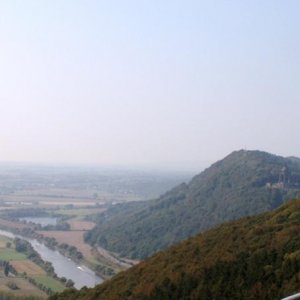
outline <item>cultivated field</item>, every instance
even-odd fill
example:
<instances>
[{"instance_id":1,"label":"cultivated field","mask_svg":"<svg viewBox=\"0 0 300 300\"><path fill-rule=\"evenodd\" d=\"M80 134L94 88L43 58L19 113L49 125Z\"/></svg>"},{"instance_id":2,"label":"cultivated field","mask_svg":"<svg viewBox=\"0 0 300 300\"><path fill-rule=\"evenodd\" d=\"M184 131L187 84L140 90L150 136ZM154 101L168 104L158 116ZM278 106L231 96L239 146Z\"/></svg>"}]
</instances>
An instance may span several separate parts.
<instances>
[{"instance_id":1,"label":"cultivated field","mask_svg":"<svg viewBox=\"0 0 300 300\"><path fill-rule=\"evenodd\" d=\"M76 218L80 218L91 215L100 213L106 210L105 209L100 207L98 208L92 207L94 208L79 208L63 209L63 208L56 211L59 214L70 216L76 216Z\"/></svg>"},{"instance_id":2,"label":"cultivated field","mask_svg":"<svg viewBox=\"0 0 300 300\"><path fill-rule=\"evenodd\" d=\"M0 236L0 260L6 261L17 271L17 275L9 274L6 277L2 268L0 268L0 291L10 292L16 295L32 295L37 297L41 297L45 298L47 295L23 277L23 274L26 273L28 277L34 278L37 282L41 283L45 286L51 288L55 292L61 292L64 288L63 284L51 277L47 276L46 272L38 265L28 259L26 255L15 250L13 240L3 236ZM13 290L7 286L8 282L15 283L19 289Z\"/></svg>"},{"instance_id":3,"label":"cultivated field","mask_svg":"<svg viewBox=\"0 0 300 300\"><path fill-rule=\"evenodd\" d=\"M17 272L21 274L25 272L29 275L44 275L46 274L44 270L40 267L31 261L29 260L14 260L16 261L11 261L10 264L15 268Z\"/></svg>"},{"instance_id":4,"label":"cultivated field","mask_svg":"<svg viewBox=\"0 0 300 300\"><path fill-rule=\"evenodd\" d=\"M23 260L27 259L25 254L17 252L15 249L11 248L0 248L0 260L10 261L17 260Z\"/></svg>"},{"instance_id":5,"label":"cultivated field","mask_svg":"<svg viewBox=\"0 0 300 300\"><path fill-rule=\"evenodd\" d=\"M70 224L71 227L69 228L74 231L83 231L90 230L95 227L96 224L92 222L88 221L83 221L75 219L72 219L67 222Z\"/></svg>"},{"instance_id":6,"label":"cultivated field","mask_svg":"<svg viewBox=\"0 0 300 300\"><path fill-rule=\"evenodd\" d=\"M0 290L3 291L11 293L16 296L33 296L41 298L47 298L47 295L25 279L21 277L10 277L0 276ZM18 288L17 290L13 290L6 285L9 283L15 283Z\"/></svg>"},{"instance_id":7,"label":"cultivated field","mask_svg":"<svg viewBox=\"0 0 300 300\"><path fill-rule=\"evenodd\" d=\"M21 223L15 222L14 222L6 220L0 218L0 226L8 227L13 228L18 228L21 229L19 228L31 227L29 226Z\"/></svg>"},{"instance_id":8,"label":"cultivated field","mask_svg":"<svg viewBox=\"0 0 300 300\"><path fill-rule=\"evenodd\" d=\"M70 198L61 196L59 197L54 196L54 197L39 195L32 196L24 195L4 195L6 196L2 196L2 198L7 204L8 205L18 205L22 207L35 206L43 207L60 206L73 205L76 207L88 206L92 206L96 205L97 201L94 200L89 198Z\"/></svg>"}]
</instances>

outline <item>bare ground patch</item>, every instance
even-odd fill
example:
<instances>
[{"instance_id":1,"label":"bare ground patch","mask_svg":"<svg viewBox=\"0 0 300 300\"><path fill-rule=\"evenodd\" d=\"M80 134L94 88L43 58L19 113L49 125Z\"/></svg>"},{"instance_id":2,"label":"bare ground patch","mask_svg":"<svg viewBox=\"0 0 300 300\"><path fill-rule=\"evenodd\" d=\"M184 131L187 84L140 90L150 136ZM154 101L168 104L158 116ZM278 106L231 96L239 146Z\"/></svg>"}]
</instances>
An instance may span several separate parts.
<instances>
[{"instance_id":1,"label":"bare ground patch","mask_svg":"<svg viewBox=\"0 0 300 300\"><path fill-rule=\"evenodd\" d=\"M46 274L44 270L40 267L34 263L28 260L24 260L26 261L12 261L10 262L13 267L15 268L18 273L22 273L25 272L29 275L44 275Z\"/></svg>"}]
</instances>

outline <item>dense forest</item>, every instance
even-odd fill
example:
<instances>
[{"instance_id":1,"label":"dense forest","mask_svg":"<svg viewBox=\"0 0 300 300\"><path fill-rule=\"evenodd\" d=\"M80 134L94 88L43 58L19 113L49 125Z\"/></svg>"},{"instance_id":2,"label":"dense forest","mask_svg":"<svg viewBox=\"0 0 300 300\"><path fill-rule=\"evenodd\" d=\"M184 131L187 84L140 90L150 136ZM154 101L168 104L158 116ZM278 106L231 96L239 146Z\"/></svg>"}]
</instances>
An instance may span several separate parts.
<instances>
[{"instance_id":1,"label":"dense forest","mask_svg":"<svg viewBox=\"0 0 300 300\"><path fill-rule=\"evenodd\" d=\"M122 256L133 258L144 258L158 251L194 235L199 232L226 221L271 210L282 204L285 200L300 196L300 159L294 157L286 158L259 151L246 151L242 150L234 152L222 160L214 164L195 177L187 184L183 183L160 197L159 199L115 206L97 217L98 226L86 234L86 241L93 245L99 245Z\"/></svg>"},{"instance_id":2,"label":"dense forest","mask_svg":"<svg viewBox=\"0 0 300 300\"><path fill-rule=\"evenodd\" d=\"M300 200L294 200L272 212L265 213L254 217L246 217L237 221L233 221L207 231L158 253L132 268L115 276L110 280L92 289L68 290L59 295L52 296L50 300L94 300L98 299L105 300L125 299L132 300L148 300L152 299L161 300L171 299L208 300L214 299L223 300L275 300L300 291Z\"/></svg>"}]
</instances>

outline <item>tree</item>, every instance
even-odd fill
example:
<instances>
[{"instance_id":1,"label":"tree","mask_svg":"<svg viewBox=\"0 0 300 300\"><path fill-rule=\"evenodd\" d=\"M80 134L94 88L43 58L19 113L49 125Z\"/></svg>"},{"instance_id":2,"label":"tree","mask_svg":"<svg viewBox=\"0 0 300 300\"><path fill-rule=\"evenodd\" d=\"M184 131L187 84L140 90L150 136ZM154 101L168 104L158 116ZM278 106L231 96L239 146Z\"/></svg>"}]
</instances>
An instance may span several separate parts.
<instances>
[{"instance_id":1,"label":"tree","mask_svg":"<svg viewBox=\"0 0 300 300\"><path fill-rule=\"evenodd\" d=\"M69 288L73 287L74 286L74 282L70 279L68 279L66 283L66 287Z\"/></svg>"},{"instance_id":2,"label":"tree","mask_svg":"<svg viewBox=\"0 0 300 300\"><path fill-rule=\"evenodd\" d=\"M4 267L4 275L7 276L9 275L9 263L7 262L5 262Z\"/></svg>"}]
</instances>

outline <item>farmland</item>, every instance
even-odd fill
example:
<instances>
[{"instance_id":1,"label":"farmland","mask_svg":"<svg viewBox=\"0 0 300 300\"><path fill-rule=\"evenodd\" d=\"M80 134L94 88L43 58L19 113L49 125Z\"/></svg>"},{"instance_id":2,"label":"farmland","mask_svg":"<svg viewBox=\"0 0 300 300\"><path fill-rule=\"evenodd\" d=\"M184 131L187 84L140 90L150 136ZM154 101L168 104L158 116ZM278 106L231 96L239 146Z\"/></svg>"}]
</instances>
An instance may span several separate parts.
<instances>
[{"instance_id":1,"label":"farmland","mask_svg":"<svg viewBox=\"0 0 300 300\"><path fill-rule=\"evenodd\" d=\"M95 223L87 221L72 219L67 222L71 225L70 229L75 231L76 230L84 230L82 231L90 230L95 227Z\"/></svg>"},{"instance_id":2,"label":"farmland","mask_svg":"<svg viewBox=\"0 0 300 300\"><path fill-rule=\"evenodd\" d=\"M62 284L53 278L50 277L44 274L37 274L33 276L33 277L38 284L41 284L48 287L52 290L56 292L60 292L64 290L65 288Z\"/></svg>"},{"instance_id":3,"label":"farmland","mask_svg":"<svg viewBox=\"0 0 300 300\"><path fill-rule=\"evenodd\" d=\"M121 261L113 254L100 248L92 247L84 241L84 234L95 226L94 216L103 212L109 207L117 203L138 200L145 200L156 197L160 194L181 181L186 179L180 176L167 175L128 171L116 171L93 168L34 166L26 166L20 165L4 166L0 165L0 175L1 179L0 186L0 228L30 238L38 239L42 243L66 256L81 265L85 265L93 270L103 278L108 278L114 274L131 266L134 262ZM18 274L26 274L34 280L34 284L20 276L20 281L25 280L30 287L38 290L37 295L46 295L35 286L41 285L56 291L64 290L64 285L50 276L38 265L27 259L26 255L15 250L13 246L8 248L6 238L0 238L0 260L9 261ZM35 219L43 220L50 219L52 224L35 223Z\"/></svg>"},{"instance_id":4,"label":"farmland","mask_svg":"<svg viewBox=\"0 0 300 300\"><path fill-rule=\"evenodd\" d=\"M3 292L7 292L16 296L35 296L35 297L44 299L48 296L37 287L32 284L29 283L25 278L21 277L4 277L2 274L0 277L0 291ZM10 282L11 283L15 284L18 288L19 289L14 290L9 287Z\"/></svg>"},{"instance_id":5,"label":"farmland","mask_svg":"<svg viewBox=\"0 0 300 300\"><path fill-rule=\"evenodd\" d=\"M46 274L46 273L40 266L28 259L28 258L24 253L18 252L15 248L13 240L3 236L0 236L0 261L8 263L11 269L7 272L3 266L0 267L0 291L4 292L8 292L16 296L23 296L30 295L45 299L48 295L40 289L39 282L45 287L50 289L54 292L58 292L64 290L64 285L57 280ZM35 284L30 280L30 278L34 280Z\"/></svg>"},{"instance_id":6,"label":"farmland","mask_svg":"<svg viewBox=\"0 0 300 300\"><path fill-rule=\"evenodd\" d=\"M46 272L39 266L31 261L26 259L27 260L19 260L11 261L11 264L17 272L21 274L22 273L26 272L29 275L34 275L32 276L39 275L46 275Z\"/></svg>"},{"instance_id":7,"label":"farmland","mask_svg":"<svg viewBox=\"0 0 300 300\"><path fill-rule=\"evenodd\" d=\"M15 164L9 165L0 165L0 207L12 207L16 208L21 207L39 206L47 208L59 206L72 205L79 207L100 205L118 202L141 200L147 200L158 196L177 184L187 179L188 175L178 174L164 174L157 172L149 172L118 170L98 167L80 167L70 166L22 165Z\"/></svg>"},{"instance_id":8,"label":"farmland","mask_svg":"<svg viewBox=\"0 0 300 300\"><path fill-rule=\"evenodd\" d=\"M17 261L26 259L26 256L22 253L17 252L15 249L7 248L0 248L0 260L11 261Z\"/></svg>"},{"instance_id":9,"label":"farmland","mask_svg":"<svg viewBox=\"0 0 300 300\"><path fill-rule=\"evenodd\" d=\"M57 209L56 213L59 214L69 216L73 216L77 218L81 218L92 215L93 214L97 214L102 212L105 211L105 206L98 208L100 207L89 206L91 207L83 208L77 208L79 207L71 208L61 208Z\"/></svg>"}]
</instances>

